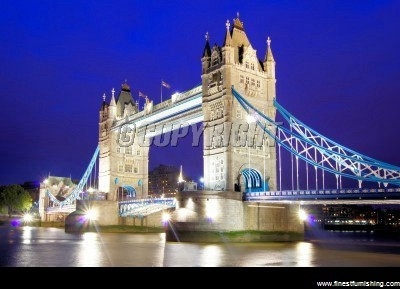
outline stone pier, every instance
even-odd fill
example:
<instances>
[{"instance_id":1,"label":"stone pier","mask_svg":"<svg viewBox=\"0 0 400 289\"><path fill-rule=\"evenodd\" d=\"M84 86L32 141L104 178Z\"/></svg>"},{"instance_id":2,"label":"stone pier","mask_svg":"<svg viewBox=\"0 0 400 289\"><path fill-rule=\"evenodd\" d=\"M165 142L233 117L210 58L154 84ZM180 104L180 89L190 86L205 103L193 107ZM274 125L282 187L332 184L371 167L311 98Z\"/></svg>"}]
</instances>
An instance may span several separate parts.
<instances>
[{"instance_id":1,"label":"stone pier","mask_svg":"<svg viewBox=\"0 0 400 289\"><path fill-rule=\"evenodd\" d=\"M271 241L289 241L302 240L304 236L304 227L303 222L299 220L298 213L298 205L287 203L278 203L274 202L266 203L246 202L242 201L242 194L239 192L223 191L225 192L205 191L197 192L180 192L177 196L177 206L171 217L170 223L166 232L166 241L197 242L223 242L227 241L238 242Z\"/></svg>"}]
</instances>

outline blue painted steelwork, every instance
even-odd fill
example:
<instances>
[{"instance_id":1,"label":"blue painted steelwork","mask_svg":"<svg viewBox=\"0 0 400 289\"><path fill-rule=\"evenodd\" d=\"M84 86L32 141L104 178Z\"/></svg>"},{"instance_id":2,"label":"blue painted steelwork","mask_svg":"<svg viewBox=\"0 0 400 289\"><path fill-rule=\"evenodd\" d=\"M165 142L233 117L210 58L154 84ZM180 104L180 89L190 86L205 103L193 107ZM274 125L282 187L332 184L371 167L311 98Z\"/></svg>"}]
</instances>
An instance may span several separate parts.
<instances>
[{"instance_id":1,"label":"blue painted steelwork","mask_svg":"<svg viewBox=\"0 0 400 289\"><path fill-rule=\"evenodd\" d=\"M124 185L123 188L124 189L127 191L129 196L132 197L136 197L136 191L133 187L128 185Z\"/></svg>"},{"instance_id":2,"label":"blue painted steelwork","mask_svg":"<svg viewBox=\"0 0 400 289\"><path fill-rule=\"evenodd\" d=\"M119 215L122 217L143 217L156 212L168 209L172 209L176 207L176 198L147 198L149 199L132 200L119 202Z\"/></svg>"},{"instance_id":3,"label":"blue painted steelwork","mask_svg":"<svg viewBox=\"0 0 400 289\"><path fill-rule=\"evenodd\" d=\"M200 122L203 120L202 107L202 95L201 86L196 86L196 87L186 92L178 95L184 95L184 97L173 103L170 99L155 106L155 110L149 114L146 114L139 117L126 120L119 121L114 129L118 128L121 125L135 125L137 130L147 126L149 126L169 122L174 119L180 119L184 116L190 116L194 119L184 122L178 121L175 123L180 125L178 127L187 126L192 123ZM152 136L168 132L170 127L162 127L162 131L154 132L154 135L148 135ZM162 106L156 109L160 104Z\"/></svg>"},{"instance_id":4,"label":"blue painted steelwork","mask_svg":"<svg viewBox=\"0 0 400 289\"><path fill-rule=\"evenodd\" d=\"M283 200L317 200L324 199L328 200L337 199L376 199L381 200L384 198L400 199L400 188L383 188L379 189L340 189L318 190L294 190L272 191L253 192L249 192L244 194L244 201L260 201Z\"/></svg>"},{"instance_id":5,"label":"blue painted steelwork","mask_svg":"<svg viewBox=\"0 0 400 289\"><path fill-rule=\"evenodd\" d=\"M385 163L363 155L347 148L321 135L298 120L281 106L274 99L274 105L278 111L289 123L291 129L286 128L269 118L258 110L244 98L232 87L232 92L234 96L246 111L254 117L258 126L262 128L264 132L274 139L275 139L279 146L283 147L296 157L301 159L313 166L329 172L335 175L336 177L341 176L358 180L360 182L364 181L382 183L386 186L389 184L400 186L400 167Z\"/></svg>"},{"instance_id":6,"label":"blue painted steelwork","mask_svg":"<svg viewBox=\"0 0 400 289\"><path fill-rule=\"evenodd\" d=\"M241 174L243 175L245 182L245 191L253 191L264 190L264 188L261 173L256 170L252 168L246 168L242 169Z\"/></svg>"},{"instance_id":7,"label":"blue painted steelwork","mask_svg":"<svg viewBox=\"0 0 400 289\"><path fill-rule=\"evenodd\" d=\"M85 172L79 182L77 186L67 195L63 201L59 201L51 192L47 190L46 194L54 204L59 206L62 207L62 206L71 204L77 199L79 199L79 194L83 192L83 188L87 182L88 179L93 169L94 165L96 162L99 152L99 147L98 145Z\"/></svg>"}]
</instances>

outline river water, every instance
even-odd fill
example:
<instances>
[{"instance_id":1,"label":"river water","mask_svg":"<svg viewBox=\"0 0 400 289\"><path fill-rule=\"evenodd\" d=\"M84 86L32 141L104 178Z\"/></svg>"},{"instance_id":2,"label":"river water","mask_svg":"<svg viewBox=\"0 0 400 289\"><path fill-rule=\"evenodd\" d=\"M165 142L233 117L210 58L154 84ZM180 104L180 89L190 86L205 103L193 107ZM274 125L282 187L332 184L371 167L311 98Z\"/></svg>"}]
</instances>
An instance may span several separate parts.
<instances>
[{"instance_id":1,"label":"river water","mask_svg":"<svg viewBox=\"0 0 400 289\"><path fill-rule=\"evenodd\" d=\"M400 267L400 242L375 239L372 232L323 232L319 234L313 234L310 241L265 243L222 243L218 244L165 242L165 233L149 233L141 234L88 232L80 235L64 233L64 229L22 226L22 227L0 226L0 267L7 267L333 267Z\"/></svg>"}]
</instances>

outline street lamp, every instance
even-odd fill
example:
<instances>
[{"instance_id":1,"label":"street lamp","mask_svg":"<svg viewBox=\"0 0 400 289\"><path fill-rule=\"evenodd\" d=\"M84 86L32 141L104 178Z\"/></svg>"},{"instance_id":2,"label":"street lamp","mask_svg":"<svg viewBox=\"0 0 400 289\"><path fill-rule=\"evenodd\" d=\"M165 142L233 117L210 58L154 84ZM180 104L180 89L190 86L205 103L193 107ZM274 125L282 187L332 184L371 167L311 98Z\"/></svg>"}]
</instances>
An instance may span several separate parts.
<instances>
[{"instance_id":1,"label":"street lamp","mask_svg":"<svg viewBox=\"0 0 400 289\"><path fill-rule=\"evenodd\" d=\"M200 182L200 186L202 191L204 188L204 178L202 177L201 176L199 180Z\"/></svg>"},{"instance_id":2,"label":"street lamp","mask_svg":"<svg viewBox=\"0 0 400 289\"><path fill-rule=\"evenodd\" d=\"M256 121L253 115L249 113L246 118L247 122L249 126L248 127L248 137L247 141L248 149L248 181L247 185L248 185L249 192L251 192L251 179L250 172L251 174L250 165L250 124L255 122Z\"/></svg>"}]
</instances>

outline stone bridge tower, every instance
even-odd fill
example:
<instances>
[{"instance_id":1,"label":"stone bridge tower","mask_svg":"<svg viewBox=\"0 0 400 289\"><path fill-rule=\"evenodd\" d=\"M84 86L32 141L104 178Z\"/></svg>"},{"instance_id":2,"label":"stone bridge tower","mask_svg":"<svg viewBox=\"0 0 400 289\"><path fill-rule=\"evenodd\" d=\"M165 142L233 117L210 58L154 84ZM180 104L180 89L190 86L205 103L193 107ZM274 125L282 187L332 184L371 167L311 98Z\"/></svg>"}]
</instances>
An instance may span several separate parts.
<instances>
[{"instance_id":1,"label":"stone bridge tower","mask_svg":"<svg viewBox=\"0 0 400 289\"><path fill-rule=\"evenodd\" d=\"M99 114L99 144L100 148L99 157L99 191L108 193L108 200L121 200L124 194L129 194L137 198L145 198L148 194L148 176L149 146L140 146L138 142L138 132L133 130L126 125L129 119L133 117L140 116L138 105L134 100L132 96L130 86L125 82L122 86L119 95L115 98L113 88L110 103L105 102L105 94L103 97L103 101Z\"/></svg>"},{"instance_id":2,"label":"stone bridge tower","mask_svg":"<svg viewBox=\"0 0 400 289\"><path fill-rule=\"evenodd\" d=\"M208 33L206 35L206 43L201 60L202 64L202 88L203 98L202 105L204 116L204 183L205 189L212 190L228 191L277 190L276 155L275 142L253 123L249 120L248 115L235 98L231 91L232 86L253 105L263 113L275 121L276 110L273 105L273 100L276 96L275 64L270 45L271 41L268 36L264 60L258 60L257 52L252 46L245 32L244 26L238 14L232 25L227 19L225 40L222 46L214 45L210 47Z\"/></svg>"}]
</instances>

